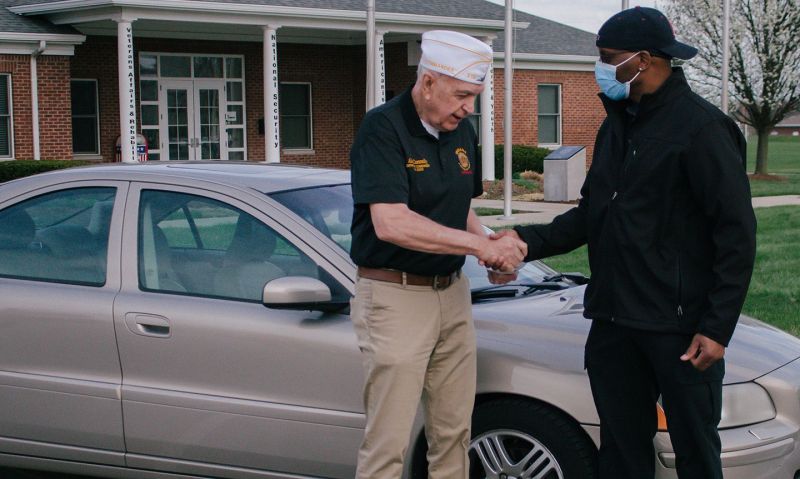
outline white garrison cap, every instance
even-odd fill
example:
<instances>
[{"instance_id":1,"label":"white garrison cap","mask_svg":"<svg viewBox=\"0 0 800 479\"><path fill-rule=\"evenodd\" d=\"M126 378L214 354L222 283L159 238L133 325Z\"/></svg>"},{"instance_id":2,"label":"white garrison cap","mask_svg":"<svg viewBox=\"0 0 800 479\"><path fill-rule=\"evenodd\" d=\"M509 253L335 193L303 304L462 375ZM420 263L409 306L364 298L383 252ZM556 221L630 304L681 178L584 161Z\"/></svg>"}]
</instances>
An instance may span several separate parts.
<instances>
[{"instance_id":1,"label":"white garrison cap","mask_svg":"<svg viewBox=\"0 0 800 479\"><path fill-rule=\"evenodd\" d=\"M479 84L483 83L487 73L493 64L492 50L489 45L468 35L453 31L435 30L423 34L421 43L422 55L420 61L420 65L429 70L435 71L470 83Z\"/></svg>"}]
</instances>

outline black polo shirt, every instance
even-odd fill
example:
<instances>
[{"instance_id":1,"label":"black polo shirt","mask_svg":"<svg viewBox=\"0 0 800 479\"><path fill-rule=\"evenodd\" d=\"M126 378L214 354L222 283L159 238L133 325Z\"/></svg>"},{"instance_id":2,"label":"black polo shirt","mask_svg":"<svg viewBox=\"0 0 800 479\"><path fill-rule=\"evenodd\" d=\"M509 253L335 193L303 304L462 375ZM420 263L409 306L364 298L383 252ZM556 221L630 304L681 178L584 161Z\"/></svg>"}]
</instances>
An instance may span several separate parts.
<instances>
[{"instance_id":1,"label":"black polo shirt","mask_svg":"<svg viewBox=\"0 0 800 479\"><path fill-rule=\"evenodd\" d=\"M388 268L421 275L449 274L463 266L465 259L463 255L448 255L424 253L403 248L377 238L369 209L370 203L404 203L412 210L444 226L465 230L471 199L482 194L481 165L478 154L476 134L468 121L462 120L455 131L441 132L438 140L427 132L421 123L409 90L367 113L359 129L350 154L353 196L355 208L351 229L352 237L351 257L357 265L376 268Z\"/></svg>"}]
</instances>

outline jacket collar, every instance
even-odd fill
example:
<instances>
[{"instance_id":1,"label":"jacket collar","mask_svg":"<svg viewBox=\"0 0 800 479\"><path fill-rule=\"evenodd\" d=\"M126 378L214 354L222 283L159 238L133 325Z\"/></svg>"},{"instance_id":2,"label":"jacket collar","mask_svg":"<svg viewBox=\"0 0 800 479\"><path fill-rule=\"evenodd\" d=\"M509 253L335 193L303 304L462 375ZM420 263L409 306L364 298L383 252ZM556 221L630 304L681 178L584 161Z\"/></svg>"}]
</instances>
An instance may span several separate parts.
<instances>
[{"instance_id":1,"label":"jacket collar","mask_svg":"<svg viewBox=\"0 0 800 479\"><path fill-rule=\"evenodd\" d=\"M689 89L683 70L679 67L673 67L672 73L662 85L654 93L643 95L640 102L637 117L641 118L662 105L670 102L673 98ZM610 99L604 94L600 92L599 96L607 112L610 117L624 118L627 101L615 101Z\"/></svg>"}]
</instances>

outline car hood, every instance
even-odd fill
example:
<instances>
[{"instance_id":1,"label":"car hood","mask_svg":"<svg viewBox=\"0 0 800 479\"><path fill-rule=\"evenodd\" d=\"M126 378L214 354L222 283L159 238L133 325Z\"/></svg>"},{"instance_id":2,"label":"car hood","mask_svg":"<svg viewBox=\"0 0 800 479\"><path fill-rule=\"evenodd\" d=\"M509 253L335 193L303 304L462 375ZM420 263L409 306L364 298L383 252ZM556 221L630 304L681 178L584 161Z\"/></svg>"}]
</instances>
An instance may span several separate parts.
<instances>
[{"instance_id":1,"label":"car hood","mask_svg":"<svg viewBox=\"0 0 800 479\"><path fill-rule=\"evenodd\" d=\"M474 309L475 324L481 347L516 356L537 367L576 372L583 371L584 344L592 321L583 317L583 296L585 287L581 286L549 294L475 304ZM728 384L754 380L800 357L800 339L762 322L746 316L741 316L734 335L726 353L726 373L724 382Z\"/></svg>"}]
</instances>

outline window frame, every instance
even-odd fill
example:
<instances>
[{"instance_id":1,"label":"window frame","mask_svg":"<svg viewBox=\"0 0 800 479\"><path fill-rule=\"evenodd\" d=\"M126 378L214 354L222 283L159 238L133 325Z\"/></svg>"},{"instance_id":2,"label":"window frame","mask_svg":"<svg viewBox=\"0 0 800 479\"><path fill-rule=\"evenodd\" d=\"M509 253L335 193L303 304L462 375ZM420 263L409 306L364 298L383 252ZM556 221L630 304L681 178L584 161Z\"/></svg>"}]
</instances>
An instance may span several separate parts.
<instances>
[{"instance_id":1,"label":"window frame","mask_svg":"<svg viewBox=\"0 0 800 479\"><path fill-rule=\"evenodd\" d=\"M476 123L473 126L476 134L478 145L482 147L481 127L482 117L483 113L481 109L481 96L484 94L482 93L477 95L475 101L474 110L468 117L471 121L473 118Z\"/></svg>"},{"instance_id":2,"label":"window frame","mask_svg":"<svg viewBox=\"0 0 800 479\"><path fill-rule=\"evenodd\" d=\"M96 130L96 151L94 152L78 153L74 151L74 143L73 146L73 157L76 159L102 159L100 143L101 143L100 124L100 113L98 80L89 78L70 78L70 85L71 87L73 82L94 82L95 115L94 115ZM76 116L71 109L71 123ZM91 117L88 115L78 115L78 117L85 118ZM74 124L72 124L73 131L74 133Z\"/></svg>"},{"instance_id":3,"label":"window frame","mask_svg":"<svg viewBox=\"0 0 800 479\"><path fill-rule=\"evenodd\" d=\"M537 86L537 125L536 132L537 146L544 148L555 149L561 147L563 142L563 111L562 84L556 83L539 83ZM539 88L544 86L547 87L556 87L558 106L558 113L541 113L540 110L541 103L539 101ZM543 116L557 118L557 143L540 143L539 138L541 127L540 118Z\"/></svg>"},{"instance_id":4,"label":"window frame","mask_svg":"<svg viewBox=\"0 0 800 479\"><path fill-rule=\"evenodd\" d=\"M9 125L8 131L9 139L9 155L5 156L0 156L0 161L7 161L15 159L14 124L13 92L13 78L11 73L0 73L0 76L4 76L8 78L7 86L8 102L8 116L7 114ZM1 119L4 115L0 115Z\"/></svg>"},{"instance_id":5,"label":"window frame","mask_svg":"<svg viewBox=\"0 0 800 479\"><path fill-rule=\"evenodd\" d=\"M281 150L289 154L314 154L313 108L313 91L311 82L281 81L279 84L279 92L281 85L306 85L308 90L309 105L309 109L307 117L309 124L309 145L306 147L286 147L283 143L283 138L281 138ZM287 116L294 117L292 118L300 117L300 115L284 115L282 107L279 114L281 123L280 124L280 130L283 131L283 118Z\"/></svg>"}]
</instances>

